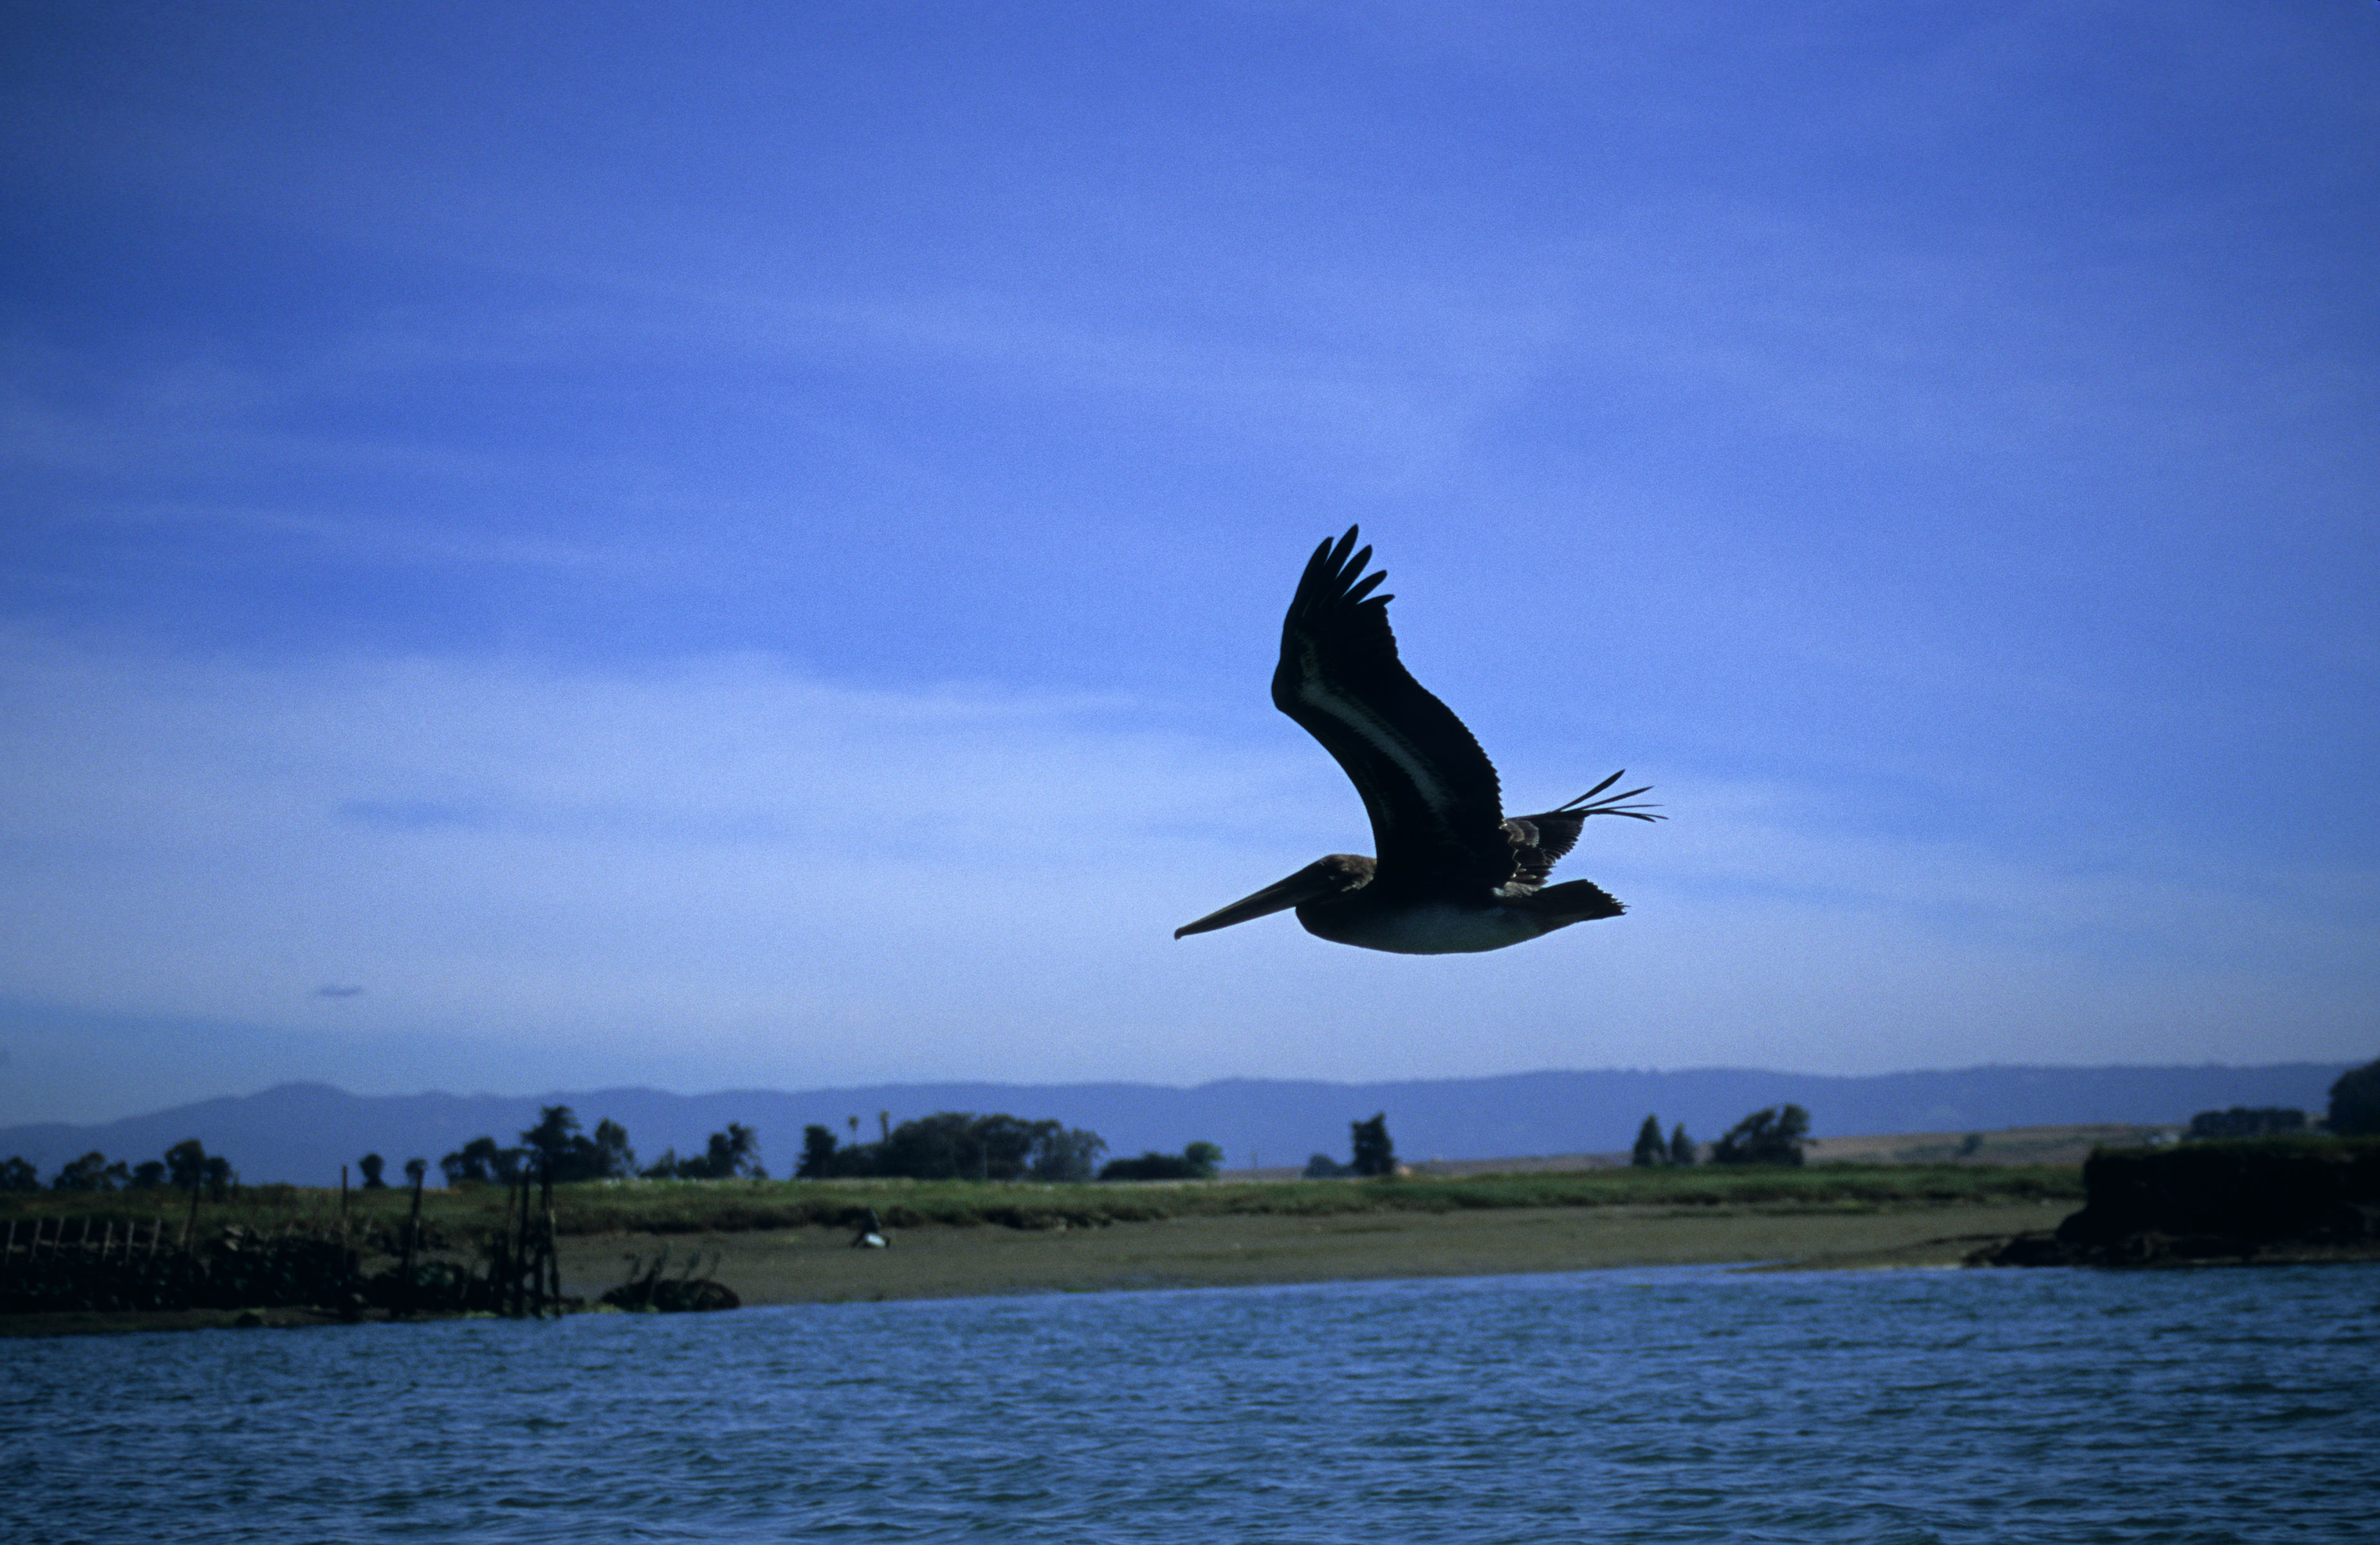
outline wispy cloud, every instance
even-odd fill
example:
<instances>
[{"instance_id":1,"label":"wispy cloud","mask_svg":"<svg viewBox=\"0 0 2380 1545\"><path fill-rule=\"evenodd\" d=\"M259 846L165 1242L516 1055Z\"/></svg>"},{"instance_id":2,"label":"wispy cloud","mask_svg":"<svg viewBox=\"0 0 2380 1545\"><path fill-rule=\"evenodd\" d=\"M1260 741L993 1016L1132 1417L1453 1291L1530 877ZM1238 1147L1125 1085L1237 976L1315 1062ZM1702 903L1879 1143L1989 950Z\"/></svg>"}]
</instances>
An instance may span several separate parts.
<instances>
[{"instance_id":1,"label":"wispy cloud","mask_svg":"<svg viewBox=\"0 0 2380 1545\"><path fill-rule=\"evenodd\" d=\"M747 655L611 675L513 660L340 659L266 667L64 651L19 638L0 658L0 701L22 748L0 783L8 869L0 995L87 1012L302 1028L327 961L374 990L343 997L334 1061L416 1034L477 1041L519 1065L522 1088L660 1037L673 1055L768 1082L968 1075L1039 1077L1455 1074L1547 1064L1757 1062L1847 1070L1978 1061L2240 1055L2237 1015L2255 1013L2264 1054L2326 1053L2370 987L2371 877L2338 874L2318 906L2291 898L2313 876L2189 876L2184 862L2098 874L1968 842L1896 840L1829 821L1805 791L1682 778L1663 789L1678 820L1647 834L1598 833L1572 864L1632 902L1630 918L1487 958L1412 961L1327 947L1281 920L1177 944L1172 927L1329 848L1364 845L1354 802L1320 754L1293 738L1257 754L1164 727L1162 707L951 689L917 693L851 689Z\"/></svg>"}]
</instances>

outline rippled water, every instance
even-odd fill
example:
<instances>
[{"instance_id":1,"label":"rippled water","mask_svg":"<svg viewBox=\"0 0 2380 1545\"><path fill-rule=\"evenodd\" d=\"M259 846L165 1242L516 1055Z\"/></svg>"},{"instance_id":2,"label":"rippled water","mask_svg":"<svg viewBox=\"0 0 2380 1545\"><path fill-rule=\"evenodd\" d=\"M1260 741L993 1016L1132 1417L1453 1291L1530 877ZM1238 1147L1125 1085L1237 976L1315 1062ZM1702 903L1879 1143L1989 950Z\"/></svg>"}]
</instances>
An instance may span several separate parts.
<instances>
[{"instance_id":1,"label":"rippled water","mask_svg":"<svg viewBox=\"0 0 2380 1545\"><path fill-rule=\"evenodd\" d=\"M11 1540L624 1539L1548 1541L2373 1540L2380 1525L2380 1266L2121 1274L2051 1271L1755 1275L1711 1270L758 1309L725 1315L200 1332L0 1344L0 1537Z\"/></svg>"}]
</instances>

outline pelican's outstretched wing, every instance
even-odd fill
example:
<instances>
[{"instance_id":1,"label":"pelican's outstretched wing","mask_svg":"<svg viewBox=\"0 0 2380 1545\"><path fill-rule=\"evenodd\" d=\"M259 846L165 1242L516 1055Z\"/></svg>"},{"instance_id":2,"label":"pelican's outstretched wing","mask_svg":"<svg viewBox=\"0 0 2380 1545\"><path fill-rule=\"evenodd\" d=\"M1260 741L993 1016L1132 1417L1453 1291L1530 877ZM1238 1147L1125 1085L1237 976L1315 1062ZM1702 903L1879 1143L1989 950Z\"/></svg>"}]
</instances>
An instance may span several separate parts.
<instances>
[{"instance_id":1,"label":"pelican's outstretched wing","mask_svg":"<svg viewBox=\"0 0 2380 1545\"><path fill-rule=\"evenodd\" d=\"M1386 614L1387 595L1369 594L1385 579L1384 572L1359 578L1372 555L1368 547L1356 551L1357 529L1352 528L1335 545L1326 539L1307 565L1287 614L1272 693L1276 705L1316 737L1345 771L1363 799L1375 833L1381 882L1418 874L1497 886L1513 874L1514 852L1501 826L1500 792L1495 770L1464 724L1402 667Z\"/></svg>"}]
</instances>

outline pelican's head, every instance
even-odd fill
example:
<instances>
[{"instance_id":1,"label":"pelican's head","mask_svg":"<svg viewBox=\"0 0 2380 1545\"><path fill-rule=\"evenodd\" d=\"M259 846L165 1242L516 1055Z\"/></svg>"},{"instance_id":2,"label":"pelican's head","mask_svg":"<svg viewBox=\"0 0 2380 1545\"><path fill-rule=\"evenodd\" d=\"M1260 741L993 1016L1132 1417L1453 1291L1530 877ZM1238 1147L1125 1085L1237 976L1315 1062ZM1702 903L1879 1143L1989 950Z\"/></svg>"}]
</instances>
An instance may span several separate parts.
<instances>
[{"instance_id":1,"label":"pelican's head","mask_svg":"<svg viewBox=\"0 0 2380 1545\"><path fill-rule=\"evenodd\" d=\"M1175 938L1213 931L1330 896L1356 890L1370 882L1376 868L1374 859L1359 855L1335 854L1325 857L1279 882L1175 931Z\"/></svg>"}]
</instances>

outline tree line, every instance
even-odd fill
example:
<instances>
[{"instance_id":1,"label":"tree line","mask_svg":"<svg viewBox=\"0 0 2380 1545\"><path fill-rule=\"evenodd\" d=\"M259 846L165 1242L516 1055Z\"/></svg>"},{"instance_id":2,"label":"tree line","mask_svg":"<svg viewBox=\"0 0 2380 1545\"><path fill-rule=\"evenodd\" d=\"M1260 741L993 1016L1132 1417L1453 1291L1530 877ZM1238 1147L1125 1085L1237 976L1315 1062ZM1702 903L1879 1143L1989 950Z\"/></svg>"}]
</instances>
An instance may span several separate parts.
<instances>
[{"instance_id":1,"label":"tree line","mask_svg":"<svg viewBox=\"0 0 2380 1545\"><path fill-rule=\"evenodd\" d=\"M942 1112L893 1125L880 1113L880 1140L857 1142L858 1117L846 1118L854 1141L820 1124L806 1126L796 1179L892 1177L1044 1182L1205 1179L1216 1175L1224 1153L1212 1142L1192 1141L1179 1155L1154 1151L1099 1163L1108 1146L1098 1134L1052 1120L1029 1121L1008 1114ZM671 1150L641 1168L623 1125L606 1117L587 1134L570 1106L540 1106L540 1119L509 1148L484 1135L444 1155L437 1164L449 1186L516 1184L525 1176L559 1184L594 1180L767 1178L755 1129L736 1122L708 1137L703 1151L682 1157ZM239 1184L233 1165L192 1137L168 1147L162 1158L130 1164L94 1150L65 1162L48 1182L21 1154L0 1162L0 1192L96 1192L176 1189L224 1196ZM1721 1164L1803 1164L1811 1120L1805 1109L1789 1102L1749 1113L1712 1145L1708 1162ZM2337 1136L2380 1134L2380 1059L2343 1074L2331 1087L2324 1129ZM1350 1125L1350 1162L1316 1152L1305 1169L1306 1178L1389 1175L1399 1169L1383 1112ZM2190 1137L2202 1137L2280 1135L2310 1130L2303 1112L2237 1108L2193 1116ZM1648 1113L1631 1150L1631 1164L1643 1167L1692 1165L1699 1150L1681 1122L1665 1134L1657 1115ZM369 1152L358 1162L364 1190L387 1188L386 1159ZM415 1157L403 1166L408 1182L427 1178L428 1162Z\"/></svg>"},{"instance_id":2,"label":"tree line","mask_svg":"<svg viewBox=\"0 0 2380 1545\"><path fill-rule=\"evenodd\" d=\"M607 1118L600 1119L591 1136L584 1131L578 1117L568 1105L540 1106L538 1123L520 1133L517 1146L500 1147L492 1136L478 1137L441 1158L438 1165L450 1188L479 1185L512 1186L528 1177L561 1184L601 1180L768 1178L755 1129L738 1122L709 1136L704 1151L681 1158L670 1148L652 1164L640 1168L624 1126ZM359 1163L367 1190L381 1186L385 1161L378 1154L366 1154ZM407 1164L408 1175L420 1160Z\"/></svg>"},{"instance_id":3,"label":"tree line","mask_svg":"<svg viewBox=\"0 0 2380 1545\"><path fill-rule=\"evenodd\" d=\"M1712 1145L1709 1162L1737 1166L1746 1164L1803 1165L1810 1125L1809 1113L1796 1103L1760 1109L1743 1118ZM1698 1150L1681 1122L1665 1139L1657 1115L1648 1113L1631 1150L1631 1164L1638 1167L1689 1166L1697 1162Z\"/></svg>"},{"instance_id":4,"label":"tree line","mask_svg":"<svg viewBox=\"0 0 2380 1545\"><path fill-rule=\"evenodd\" d=\"M1211 1179L1225 1155L1213 1142L1192 1141L1178 1154L1154 1150L1099 1162L1109 1145L1098 1133L1049 1119L1030 1120L999 1113L942 1112L892 1125L887 1113L880 1113L878 1141L857 1141L858 1117L846 1117L849 1140L824 1124L807 1125L796 1179L886 1178L1056 1184L1098 1182Z\"/></svg>"},{"instance_id":5,"label":"tree line","mask_svg":"<svg viewBox=\"0 0 2380 1545\"><path fill-rule=\"evenodd\" d=\"M900 1177L925 1180L1032 1181L1052 1183L1088 1181L1107 1144L1098 1134L1050 1120L1029 1120L1004 1113L941 1112L892 1125L887 1113L880 1113L880 1140L857 1141L858 1117L846 1118L853 1137L847 1141L825 1124L807 1125L797 1179Z\"/></svg>"},{"instance_id":6,"label":"tree line","mask_svg":"<svg viewBox=\"0 0 2380 1545\"><path fill-rule=\"evenodd\" d=\"M2380 1135L2380 1060L2342 1073L2330 1088L2325 1118L2319 1123L2310 1123L2305 1112L2295 1108L2235 1106L2227 1110L2200 1112L2193 1115L2184 1137L2195 1140L2291 1136L2324 1131L2335 1136Z\"/></svg>"},{"instance_id":7,"label":"tree line","mask_svg":"<svg viewBox=\"0 0 2380 1545\"><path fill-rule=\"evenodd\" d=\"M124 1161L109 1162L99 1150L66 1162L45 1187L34 1164L18 1155L0 1162L0 1192L59 1191L90 1193L175 1189L225 1196L238 1183L236 1173L225 1158L207 1154L199 1138L188 1138L167 1148L163 1158L128 1166Z\"/></svg>"}]
</instances>

